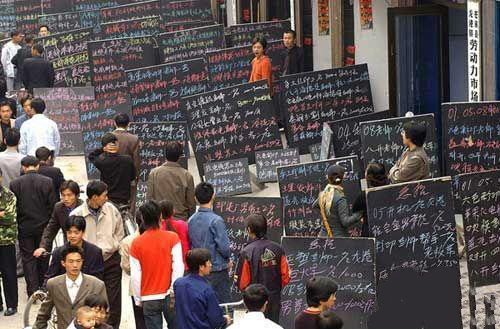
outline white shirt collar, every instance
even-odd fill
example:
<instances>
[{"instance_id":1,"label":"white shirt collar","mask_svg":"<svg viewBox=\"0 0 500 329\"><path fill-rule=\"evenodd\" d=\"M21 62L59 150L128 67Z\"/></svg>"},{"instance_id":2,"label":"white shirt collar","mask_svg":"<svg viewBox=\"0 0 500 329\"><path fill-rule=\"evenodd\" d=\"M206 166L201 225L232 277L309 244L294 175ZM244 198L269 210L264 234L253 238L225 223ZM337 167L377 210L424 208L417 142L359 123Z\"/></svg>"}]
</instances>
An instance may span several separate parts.
<instances>
[{"instance_id":1,"label":"white shirt collar","mask_svg":"<svg viewBox=\"0 0 500 329\"><path fill-rule=\"evenodd\" d=\"M80 288L83 278L83 276L81 272L80 272L76 280L74 281L72 281L66 274L66 284L67 288L71 288L75 284L77 288Z\"/></svg>"},{"instance_id":2,"label":"white shirt collar","mask_svg":"<svg viewBox=\"0 0 500 329\"><path fill-rule=\"evenodd\" d=\"M245 320L256 321L261 321L265 319L264 314L261 312L247 312L244 317Z\"/></svg>"}]
</instances>

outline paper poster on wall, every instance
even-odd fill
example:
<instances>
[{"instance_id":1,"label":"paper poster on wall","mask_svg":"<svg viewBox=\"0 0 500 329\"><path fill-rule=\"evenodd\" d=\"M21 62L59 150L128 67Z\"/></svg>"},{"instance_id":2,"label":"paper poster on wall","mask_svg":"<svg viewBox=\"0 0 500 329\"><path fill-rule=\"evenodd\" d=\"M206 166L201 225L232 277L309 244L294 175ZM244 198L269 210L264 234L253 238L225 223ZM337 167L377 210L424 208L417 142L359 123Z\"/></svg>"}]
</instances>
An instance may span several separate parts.
<instances>
[{"instance_id":1,"label":"paper poster on wall","mask_svg":"<svg viewBox=\"0 0 500 329\"><path fill-rule=\"evenodd\" d=\"M330 33L329 4L329 0L318 0L318 25L319 35L329 35Z\"/></svg>"},{"instance_id":2,"label":"paper poster on wall","mask_svg":"<svg viewBox=\"0 0 500 329\"><path fill-rule=\"evenodd\" d=\"M372 0L359 0L360 14L361 29L366 30L373 29Z\"/></svg>"},{"instance_id":3,"label":"paper poster on wall","mask_svg":"<svg viewBox=\"0 0 500 329\"><path fill-rule=\"evenodd\" d=\"M469 77L468 81L469 91L469 96L468 98L470 102L478 102L482 100L481 89L481 45L480 28L481 24L480 11L480 3L476 0L468 0L467 4L468 20L468 73Z\"/></svg>"}]
</instances>

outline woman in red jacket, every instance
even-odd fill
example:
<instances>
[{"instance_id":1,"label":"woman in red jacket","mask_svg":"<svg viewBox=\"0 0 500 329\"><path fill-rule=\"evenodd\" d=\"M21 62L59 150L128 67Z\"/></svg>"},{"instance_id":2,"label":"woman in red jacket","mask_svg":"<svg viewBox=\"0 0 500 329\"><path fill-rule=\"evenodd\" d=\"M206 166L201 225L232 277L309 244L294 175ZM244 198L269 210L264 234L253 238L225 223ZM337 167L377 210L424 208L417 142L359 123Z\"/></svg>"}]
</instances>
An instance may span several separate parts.
<instances>
[{"instance_id":1,"label":"woman in red jacket","mask_svg":"<svg viewBox=\"0 0 500 329\"><path fill-rule=\"evenodd\" d=\"M188 269L186 262L186 255L190 248L188 234L188 226L186 221L180 220L173 220L174 211L174 207L172 202L164 200L159 203L161 211L161 227L163 230L170 231L177 233L181 242L183 259L186 272Z\"/></svg>"},{"instance_id":2,"label":"woman in red jacket","mask_svg":"<svg viewBox=\"0 0 500 329\"><path fill-rule=\"evenodd\" d=\"M252 61L252 70L250 75L249 82L259 81L260 80L265 79L268 81L268 85L272 96L272 67L270 59L265 53L267 46L267 40L263 37L258 36L253 39L252 48L255 57Z\"/></svg>"}]
</instances>

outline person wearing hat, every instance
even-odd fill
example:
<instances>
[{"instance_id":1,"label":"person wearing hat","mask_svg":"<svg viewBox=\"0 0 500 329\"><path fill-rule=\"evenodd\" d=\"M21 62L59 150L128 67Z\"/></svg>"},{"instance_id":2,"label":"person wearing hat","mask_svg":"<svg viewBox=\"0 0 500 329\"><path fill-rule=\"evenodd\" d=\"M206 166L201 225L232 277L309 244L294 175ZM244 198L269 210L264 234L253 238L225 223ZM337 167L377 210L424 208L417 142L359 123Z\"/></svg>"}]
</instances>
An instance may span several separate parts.
<instances>
[{"instance_id":1,"label":"person wearing hat","mask_svg":"<svg viewBox=\"0 0 500 329\"><path fill-rule=\"evenodd\" d=\"M351 215L349 213L349 206L346 199L342 185L345 173L345 168L337 164L333 164L327 168L327 177L328 183L312 206L320 209L323 225L321 231L320 236L335 237L349 237L348 228L356 223L361 223L362 214L358 212Z\"/></svg>"}]
</instances>

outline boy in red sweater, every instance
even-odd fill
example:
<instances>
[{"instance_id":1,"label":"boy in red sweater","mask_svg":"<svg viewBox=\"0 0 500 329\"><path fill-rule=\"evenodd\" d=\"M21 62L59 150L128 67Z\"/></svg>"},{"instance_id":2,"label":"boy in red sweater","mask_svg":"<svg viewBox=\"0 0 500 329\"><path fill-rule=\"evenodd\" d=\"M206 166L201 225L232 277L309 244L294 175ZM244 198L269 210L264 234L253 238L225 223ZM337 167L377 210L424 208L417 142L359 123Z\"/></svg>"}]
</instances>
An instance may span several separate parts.
<instances>
[{"instance_id":1,"label":"boy in red sweater","mask_svg":"<svg viewBox=\"0 0 500 329\"><path fill-rule=\"evenodd\" d=\"M142 305L146 327L150 329L162 329L162 312L169 328L176 328L175 314L169 306L175 280L183 276L184 270L181 244L178 235L173 232L160 230L160 219L161 209L155 201L148 201L138 209L142 215L146 231L132 242L130 253L131 282L134 298L138 306Z\"/></svg>"}]
</instances>

